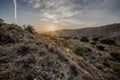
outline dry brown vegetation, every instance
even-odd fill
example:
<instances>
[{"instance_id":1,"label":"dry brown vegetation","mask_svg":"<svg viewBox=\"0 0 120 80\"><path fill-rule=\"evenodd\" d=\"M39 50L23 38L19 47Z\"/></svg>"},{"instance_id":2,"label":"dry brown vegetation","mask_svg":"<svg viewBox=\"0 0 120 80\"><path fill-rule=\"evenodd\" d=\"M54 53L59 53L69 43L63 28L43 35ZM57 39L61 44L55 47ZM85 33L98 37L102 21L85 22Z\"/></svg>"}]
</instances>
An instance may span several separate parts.
<instances>
[{"instance_id":1,"label":"dry brown vegetation","mask_svg":"<svg viewBox=\"0 0 120 80\"><path fill-rule=\"evenodd\" d=\"M89 35L87 35L86 39L84 36L82 42L81 40L81 36L79 37L74 35L70 36L63 36L56 33L57 35L39 34L35 32L33 28L29 28L30 30L26 29L14 24L8 24L3 22L5 21L1 21L0 24L0 80L119 80L120 78L120 58L120 48L116 43L112 45L104 44L104 43L100 41L105 39L105 38L97 36Z\"/></svg>"}]
</instances>

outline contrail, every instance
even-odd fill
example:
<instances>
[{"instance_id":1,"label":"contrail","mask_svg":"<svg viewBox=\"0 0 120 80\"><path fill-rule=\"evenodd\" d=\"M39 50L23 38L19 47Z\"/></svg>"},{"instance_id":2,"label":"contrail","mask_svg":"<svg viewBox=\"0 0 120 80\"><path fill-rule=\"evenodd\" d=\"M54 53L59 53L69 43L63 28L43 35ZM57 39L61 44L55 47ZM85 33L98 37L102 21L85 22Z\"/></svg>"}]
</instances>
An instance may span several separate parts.
<instances>
[{"instance_id":1,"label":"contrail","mask_svg":"<svg viewBox=\"0 0 120 80\"><path fill-rule=\"evenodd\" d=\"M17 4L16 0L13 0L14 6L14 15L16 23L17 23Z\"/></svg>"}]
</instances>

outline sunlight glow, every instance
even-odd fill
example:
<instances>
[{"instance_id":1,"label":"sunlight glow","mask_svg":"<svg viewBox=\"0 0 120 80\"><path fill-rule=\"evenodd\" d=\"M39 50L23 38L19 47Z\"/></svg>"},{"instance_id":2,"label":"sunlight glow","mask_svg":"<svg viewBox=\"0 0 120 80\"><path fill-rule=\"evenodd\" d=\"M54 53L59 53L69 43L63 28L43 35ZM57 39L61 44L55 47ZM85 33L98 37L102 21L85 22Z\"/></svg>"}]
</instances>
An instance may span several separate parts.
<instances>
[{"instance_id":1,"label":"sunlight glow","mask_svg":"<svg viewBox=\"0 0 120 80\"><path fill-rule=\"evenodd\" d=\"M55 32L56 28L55 26L52 26L48 27L48 30L53 32L54 30Z\"/></svg>"}]
</instances>

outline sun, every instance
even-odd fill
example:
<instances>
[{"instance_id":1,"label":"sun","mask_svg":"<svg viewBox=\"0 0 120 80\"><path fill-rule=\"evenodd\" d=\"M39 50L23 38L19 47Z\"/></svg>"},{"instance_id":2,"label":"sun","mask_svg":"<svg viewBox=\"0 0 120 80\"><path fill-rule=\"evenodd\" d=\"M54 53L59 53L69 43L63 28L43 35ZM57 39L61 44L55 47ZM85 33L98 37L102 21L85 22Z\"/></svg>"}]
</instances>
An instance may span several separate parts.
<instances>
[{"instance_id":1,"label":"sun","mask_svg":"<svg viewBox=\"0 0 120 80\"><path fill-rule=\"evenodd\" d=\"M48 27L48 30L53 32L54 30L55 32L56 28L55 26L52 26Z\"/></svg>"}]
</instances>

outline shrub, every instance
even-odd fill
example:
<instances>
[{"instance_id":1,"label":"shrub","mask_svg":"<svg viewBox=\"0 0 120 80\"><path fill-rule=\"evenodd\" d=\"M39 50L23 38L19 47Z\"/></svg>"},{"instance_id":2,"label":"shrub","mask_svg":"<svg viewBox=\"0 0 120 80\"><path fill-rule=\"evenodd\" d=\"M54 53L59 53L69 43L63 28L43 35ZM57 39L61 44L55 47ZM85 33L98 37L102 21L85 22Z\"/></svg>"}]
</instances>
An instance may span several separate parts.
<instances>
[{"instance_id":1,"label":"shrub","mask_svg":"<svg viewBox=\"0 0 120 80\"><path fill-rule=\"evenodd\" d=\"M118 76L119 78L120 74L120 62L112 62L112 67L115 72Z\"/></svg>"},{"instance_id":2,"label":"shrub","mask_svg":"<svg viewBox=\"0 0 120 80\"><path fill-rule=\"evenodd\" d=\"M31 72L27 72L25 75L25 80L36 80L34 79L35 75L35 74Z\"/></svg>"},{"instance_id":3,"label":"shrub","mask_svg":"<svg viewBox=\"0 0 120 80\"><path fill-rule=\"evenodd\" d=\"M58 59L62 62L68 62L69 61L68 58L67 58L62 54L61 53L58 49L56 52L58 55Z\"/></svg>"},{"instance_id":4,"label":"shrub","mask_svg":"<svg viewBox=\"0 0 120 80\"><path fill-rule=\"evenodd\" d=\"M69 36L64 36L64 39L71 39L71 37Z\"/></svg>"},{"instance_id":5,"label":"shrub","mask_svg":"<svg viewBox=\"0 0 120 80\"><path fill-rule=\"evenodd\" d=\"M75 65L71 65L70 67L71 71L71 74L75 75L73 76L78 76L78 70Z\"/></svg>"},{"instance_id":6,"label":"shrub","mask_svg":"<svg viewBox=\"0 0 120 80\"><path fill-rule=\"evenodd\" d=\"M74 37L73 39L78 39L78 37Z\"/></svg>"},{"instance_id":7,"label":"shrub","mask_svg":"<svg viewBox=\"0 0 120 80\"><path fill-rule=\"evenodd\" d=\"M13 73L14 69L8 66L3 68L1 66L0 69L0 80L14 80L13 77Z\"/></svg>"},{"instance_id":8,"label":"shrub","mask_svg":"<svg viewBox=\"0 0 120 80\"><path fill-rule=\"evenodd\" d=\"M27 45L23 45L19 47L21 48L18 50L18 53L22 54L23 55L24 55L30 51L31 49L31 47Z\"/></svg>"},{"instance_id":9,"label":"shrub","mask_svg":"<svg viewBox=\"0 0 120 80\"><path fill-rule=\"evenodd\" d=\"M79 45L75 45L72 50L73 50L74 53L80 56L84 56L85 53L90 52L90 49L85 47L83 47Z\"/></svg>"},{"instance_id":10,"label":"shrub","mask_svg":"<svg viewBox=\"0 0 120 80\"><path fill-rule=\"evenodd\" d=\"M0 23L3 23L5 21L2 19L0 19Z\"/></svg>"},{"instance_id":11,"label":"shrub","mask_svg":"<svg viewBox=\"0 0 120 80\"><path fill-rule=\"evenodd\" d=\"M84 42L88 42L89 40L86 36L82 36L80 40L80 41Z\"/></svg>"},{"instance_id":12,"label":"shrub","mask_svg":"<svg viewBox=\"0 0 120 80\"><path fill-rule=\"evenodd\" d=\"M30 64L35 63L35 61L36 61L34 56L30 54L26 54L28 55L23 56L21 62L23 63L23 67L29 67Z\"/></svg>"},{"instance_id":13,"label":"shrub","mask_svg":"<svg viewBox=\"0 0 120 80\"><path fill-rule=\"evenodd\" d=\"M101 45L96 45L98 50L104 51L105 49L105 47Z\"/></svg>"},{"instance_id":14,"label":"shrub","mask_svg":"<svg viewBox=\"0 0 120 80\"><path fill-rule=\"evenodd\" d=\"M112 45L116 43L115 40L108 38L100 40L101 43L109 45Z\"/></svg>"},{"instance_id":15,"label":"shrub","mask_svg":"<svg viewBox=\"0 0 120 80\"><path fill-rule=\"evenodd\" d=\"M118 52L111 52L110 54L113 60L119 61L120 63L120 53Z\"/></svg>"},{"instance_id":16,"label":"shrub","mask_svg":"<svg viewBox=\"0 0 120 80\"><path fill-rule=\"evenodd\" d=\"M91 45L96 45L96 42L91 42Z\"/></svg>"},{"instance_id":17,"label":"shrub","mask_svg":"<svg viewBox=\"0 0 120 80\"><path fill-rule=\"evenodd\" d=\"M32 33L34 33L34 29L33 26L29 25L25 26L24 24L23 27L23 28L29 32Z\"/></svg>"},{"instance_id":18,"label":"shrub","mask_svg":"<svg viewBox=\"0 0 120 80\"><path fill-rule=\"evenodd\" d=\"M68 44L67 40L64 40L63 39L62 44L64 47L69 47L69 42Z\"/></svg>"},{"instance_id":19,"label":"shrub","mask_svg":"<svg viewBox=\"0 0 120 80\"><path fill-rule=\"evenodd\" d=\"M6 43L14 43L18 41L17 35L15 34L10 34L3 32L5 31L0 31L0 42L1 44Z\"/></svg>"},{"instance_id":20,"label":"shrub","mask_svg":"<svg viewBox=\"0 0 120 80\"><path fill-rule=\"evenodd\" d=\"M17 25L18 24L7 24L7 30L14 30L18 31L22 30L22 27Z\"/></svg>"},{"instance_id":21,"label":"shrub","mask_svg":"<svg viewBox=\"0 0 120 80\"><path fill-rule=\"evenodd\" d=\"M50 47L48 50L49 52L54 53L54 51L55 51L53 47Z\"/></svg>"},{"instance_id":22,"label":"shrub","mask_svg":"<svg viewBox=\"0 0 120 80\"><path fill-rule=\"evenodd\" d=\"M99 41L99 37L93 37L92 40L96 42L97 41Z\"/></svg>"}]
</instances>

